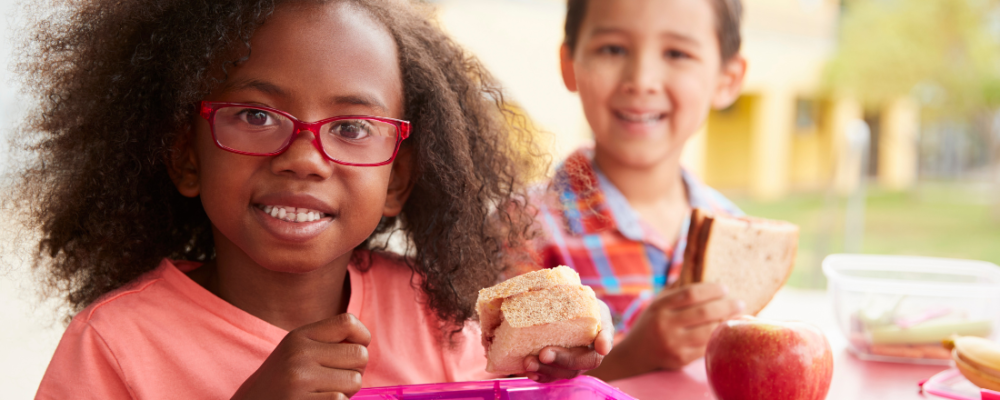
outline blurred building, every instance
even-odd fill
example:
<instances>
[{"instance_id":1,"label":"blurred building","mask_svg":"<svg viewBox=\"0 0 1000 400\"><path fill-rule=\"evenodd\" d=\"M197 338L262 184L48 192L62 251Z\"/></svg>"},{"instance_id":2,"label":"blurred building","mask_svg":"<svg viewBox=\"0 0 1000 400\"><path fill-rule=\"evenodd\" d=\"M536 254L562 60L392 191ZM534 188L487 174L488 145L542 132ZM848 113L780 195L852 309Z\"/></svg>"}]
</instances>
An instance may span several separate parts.
<instances>
[{"instance_id":1,"label":"blurred building","mask_svg":"<svg viewBox=\"0 0 1000 400\"><path fill-rule=\"evenodd\" d=\"M711 112L705 127L687 143L683 163L711 185L727 192L745 193L762 200L779 198L792 191L817 190L833 186L845 193L858 183L859 172L869 175L885 187L904 190L916 181L918 113L914 103L906 98L868 110L852 99L832 98L821 87L824 66L835 50L840 9L840 0L744 0L743 53L750 66L743 94L731 108ZM437 0L438 21L456 40L479 57L504 85L511 98L544 131L552 133L550 148L555 162L591 138L577 96L564 89L559 72L558 49L561 43L566 0ZM849 122L861 118L869 124L871 133L867 171L862 171L856 155L848 154L845 137Z\"/></svg>"}]
</instances>

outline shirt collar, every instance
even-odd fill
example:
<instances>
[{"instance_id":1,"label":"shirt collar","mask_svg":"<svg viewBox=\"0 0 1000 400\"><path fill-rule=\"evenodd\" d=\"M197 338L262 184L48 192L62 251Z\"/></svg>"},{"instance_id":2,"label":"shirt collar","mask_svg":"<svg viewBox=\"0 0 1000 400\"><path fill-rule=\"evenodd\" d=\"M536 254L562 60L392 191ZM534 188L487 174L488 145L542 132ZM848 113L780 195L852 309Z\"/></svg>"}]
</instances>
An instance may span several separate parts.
<instances>
[{"instance_id":1,"label":"shirt collar","mask_svg":"<svg viewBox=\"0 0 1000 400\"><path fill-rule=\"evenodd\" d=\"M573 153L557 170L555 180L564 208L564 214L569 222L570 230L576 234L592 234L615 228L630 240L641 241L645 239L645 231L640 217L617 187L601 172L593 160L593 149L583 148ZM703 208L714 210L719 208L712 191L692 174L682 168L681 172L683 181L687 189L689 203L695 208ZM590 207L578 207L581 203Z\"/></svg>"}]
</instances>

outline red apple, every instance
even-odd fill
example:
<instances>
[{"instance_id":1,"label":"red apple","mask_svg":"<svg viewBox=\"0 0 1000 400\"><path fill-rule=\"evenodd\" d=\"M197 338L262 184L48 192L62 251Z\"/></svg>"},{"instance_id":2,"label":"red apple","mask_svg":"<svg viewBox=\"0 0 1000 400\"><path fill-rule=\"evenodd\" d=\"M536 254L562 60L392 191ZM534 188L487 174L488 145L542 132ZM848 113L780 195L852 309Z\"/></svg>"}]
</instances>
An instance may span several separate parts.
<instances>
[{"instance_id":1,"label":"red apple","mask_svg":"<svg viewBox=\"0 0 1000 400\"><path fill-rule=\"evenodd\" d=\"M707 377L715 396L720 400L778 399L787 400L821 400L825 398L830 385L833 369L833 357L829 343L821 331L813 325L801 322L770 321L751 317L743 317L722 323L712 332L705 355Z\"/></svg>"}]
</instances>

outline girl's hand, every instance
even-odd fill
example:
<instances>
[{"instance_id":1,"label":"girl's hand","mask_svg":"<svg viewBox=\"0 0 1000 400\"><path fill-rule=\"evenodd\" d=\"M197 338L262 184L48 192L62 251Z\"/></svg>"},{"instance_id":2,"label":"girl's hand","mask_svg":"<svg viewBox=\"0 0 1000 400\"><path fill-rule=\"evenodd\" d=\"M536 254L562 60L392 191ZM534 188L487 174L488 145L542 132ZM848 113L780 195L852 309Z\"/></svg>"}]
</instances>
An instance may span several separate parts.
<instances>
[{"instance_id":1,"label":"girl's hand","mask_svg":"<svg viewBox=\"0 0 1000 400\"><path fill-rule=\"evenodd\" d=\"M525 358L526 377L539 382L549 382L561 379L570 379L587 370L597 368L601 363L605 355L609 354L613 346L614 328L609 309L603 301L599 300L602 319L601 328L592 346L583 347L567 348L555 346L544 347L537 356L530 355Z\"/></svg>"},{"instance_id":2,"label":"girl's hand","mask_svg":"<svg viewBox=\"0 0 1000 400\"><path fill-rule=\"evenodd\" d=\"M301 398L346 399L360 390L363 374L368 361L367 345L371 342L370 332L355 316L345 313L304 326L289 332L255 373L242 384L232 399L270 399Z\"/></svg>"},{"instance_id":3,"label":"girl's hand","mask_svg":"<svg viewBox=\"0 0 1000 400\"><path fill-rule=\"evenodd\" d=\"M590 373L604 380L619 379L655 370L676 370L703 356L712 331L723 321L739 316L745 307L741 301L728 297L723 286L713 283L699 283L680 288L672 288L660 293L641 315L625 339L621 341L601 368Z\"/></svg>"}]
</instances>

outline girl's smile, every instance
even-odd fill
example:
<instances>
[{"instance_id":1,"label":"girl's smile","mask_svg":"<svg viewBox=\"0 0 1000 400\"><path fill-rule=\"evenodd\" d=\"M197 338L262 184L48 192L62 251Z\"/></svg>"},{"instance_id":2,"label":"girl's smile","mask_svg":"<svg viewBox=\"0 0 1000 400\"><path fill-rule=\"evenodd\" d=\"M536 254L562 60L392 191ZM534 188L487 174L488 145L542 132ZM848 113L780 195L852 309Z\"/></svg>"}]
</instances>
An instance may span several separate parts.
<instances>
[{"instance_id":1,"label":"girl's smile","mask_svg":"<svg viewBox=\"0 0 1000 400\"><path fill-rule=\"evenodd\" d=\"M337 212L330 206L313 196L305 194L283 193L277 193L256 199L257 203L253 203L254 215L271 234L282 240L293 242L304 242L317 236L330 226L337 217Z\"/></svg>"}]
</instances>

